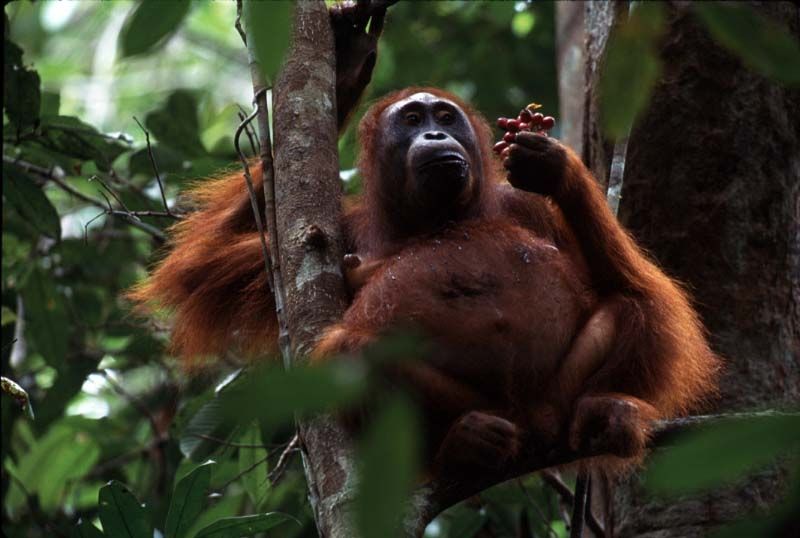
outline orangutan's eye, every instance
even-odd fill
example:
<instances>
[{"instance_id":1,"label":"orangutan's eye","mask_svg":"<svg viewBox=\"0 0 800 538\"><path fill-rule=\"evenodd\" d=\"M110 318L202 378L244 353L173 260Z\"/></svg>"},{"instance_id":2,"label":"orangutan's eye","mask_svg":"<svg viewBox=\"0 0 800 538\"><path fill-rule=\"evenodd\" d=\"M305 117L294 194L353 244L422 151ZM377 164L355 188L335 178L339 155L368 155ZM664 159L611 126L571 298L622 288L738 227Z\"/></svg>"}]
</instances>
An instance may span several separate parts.
<instances>
[{"instance_id":1,"label":"orangutan's eye","mask_svg":"<svg viewBox=\"0 0 800 538\"><path fill-rule=\"evenodd\" d=\"M422 120L421 114L417 112L407 112L404 117L405 122L409 125L415 126L420 124Z\"/></svg>"},{"instance_id":2,"label":"orangutan's eye","mask_svg":"<svg viewBox=\"0 0 800 538\"><path fill-rule=\"evenodd\" d=\"M437 121L441 124L448 125L454 123L455 117L453 113L449 111L444 110L437 112L436 117Z\"/></svg>"}]
</instances>

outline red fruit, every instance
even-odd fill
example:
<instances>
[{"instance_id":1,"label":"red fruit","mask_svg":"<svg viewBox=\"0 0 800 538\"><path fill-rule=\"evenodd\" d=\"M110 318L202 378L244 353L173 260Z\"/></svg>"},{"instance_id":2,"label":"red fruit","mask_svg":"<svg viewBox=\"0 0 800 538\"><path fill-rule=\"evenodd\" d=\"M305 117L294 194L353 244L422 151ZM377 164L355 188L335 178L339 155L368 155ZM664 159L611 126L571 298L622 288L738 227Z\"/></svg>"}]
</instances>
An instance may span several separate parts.
<instances>
[{"instance_id":1,"label":"red fruit","mask_svg":"<svg viewBox=\"0 0 800 538\"><path fill-rule=\"evenodd\" d=\"M540 125L544 117L543 114L537 112L532 115L531 122L529 122L533 125Z\"/></svg>"},{"instance_id":2,"label":"red fruit","mask_svg":"<svg viewBox=\"0 0 800 538\"><path fill-rule=\"evenodd\" d=\"M511 132L508 132L504 134L503 140L508 143L512 143L514 142L516 138L516 134Z\"/></svg>"},{"instance_id":3,"label":"red fruit","mask_svg":"<svg viewBox=\"0 0 800 538\"><path fill-rule=\"evenodd\" d=\"M520 123L518 120L512 119L513 120L508 120L506 127L507 130L511 132L518 132Z\"/></svg>"},{"instance_id":4,"label":"red fruit","mask_svg":"<svg viewBox=\"0 0 800 538\"><path fill-rule=\"evenodd\" d=\"M503 129L506 129L507 127L508 118L502 117L501 117L497 119L497 126Z\"/></svg>"},{"instance_id":5,"label":"red fruit","mask_svg":"<svg viewBox=\"0 0 800 538\"><path fill-rule=\"evenodd\" d=\"M528 109L523 109L518 116L518 120L525 123L531 122L532 114Z\"/></svg>"},{"instance_id":6,"label":"red fruit","mask_svg":"<svg viewBox=\"0 0 800 538\"><path fill-rule=\"evenodd\" d=\"M502 152L507 149L508 145L506 142L502 141L496 143L493 147L493 151L496 153L500 154Z\"/></svg>"},{"instance_id":7,"label":"red fruit","mask_svg":"<svg viewBox=\"0 0 800 538\"><path fill-rule=\"evenodd\" d=\"M501 157L503 158L507 158L509 156L511 148L510 147L506 147L501 153Z\"/></svg>"},{"instance_id":8,"label":"red fruit","mask_svg":"<svg viewBox=\"0 0 800 538\"><path fill-rule=\"evenodd\" d=\"M543 129L548 130L553 128L555 124L555 120L553 117L547 116L542 119L542 124L541 124Z\"/></svg>"},{"instance_id":9,"label":"red fruit","mask_svg":"<svg viewBox=\"0 0 800 538\"><path fill-rule=\"evenodd\" d=\"M531 125L528 123L520 123L520 131L530 131L531 129Z\"/></svg>"}]
</instances>

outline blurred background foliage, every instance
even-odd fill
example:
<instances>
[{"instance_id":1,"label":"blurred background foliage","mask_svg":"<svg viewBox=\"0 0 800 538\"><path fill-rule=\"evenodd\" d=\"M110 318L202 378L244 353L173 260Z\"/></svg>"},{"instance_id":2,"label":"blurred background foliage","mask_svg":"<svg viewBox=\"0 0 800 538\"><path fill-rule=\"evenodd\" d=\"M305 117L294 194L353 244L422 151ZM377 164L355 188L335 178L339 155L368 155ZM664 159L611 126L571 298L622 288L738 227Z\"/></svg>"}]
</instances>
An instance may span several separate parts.
<instances>
[{"instance_id":1,"label":"blurred background foliage","mask_svg":"<svg viewBox=\"0 0 800 538\"><path fill-rule=\"evenodd\" d=\"M292 438L294 413L351 405L369 387L369 373L348 367L242 376L236 361L225 358L203 377L182 377L166 347L168 326L164 320L144 320L133 314L122 293L143 277L164 246L165 229L185 211L179 194L188 182L239 168L231 139L242 111L249 111L252 92L246 52L233 26L237 9L234 2L95 2L17 1L5 5L3 159L2 358L2 460L3 532L11 537L46 536L246 536L269 531L271 536L316 536L300 460ZM512 114L529 101L538 101L550 115L558 110L553 2L401 2L390 11L372 84L340 146L342 174L350 191L357 191L354 126L371 99L410 85L438 85L459 94L490 118ZM413 452L418 445L414 414L403 399L387 398L359 449L363 485L358 522L365 536L387 536L417 467ZM426 536L567 536L566 505L537 475L492 489L444 513L429 526ZM679 456L650 477L654 490L675 494L724 483L754 463L729 462L729 470L674 485L668 478L686 467ZM779 421L771 426L787 433L773 455L798 444L796 422ZM277 16L262 22L261 33L285 34L287 19ZM763 424L737 426L739 436L763 431ZM700 447L729 442L724 435L699 442ZM394 341L378 355L416 343ZM142 125L152 139L152 160ZM36 420L25 413L29 402Z\"/></svg>"}]
</instances>

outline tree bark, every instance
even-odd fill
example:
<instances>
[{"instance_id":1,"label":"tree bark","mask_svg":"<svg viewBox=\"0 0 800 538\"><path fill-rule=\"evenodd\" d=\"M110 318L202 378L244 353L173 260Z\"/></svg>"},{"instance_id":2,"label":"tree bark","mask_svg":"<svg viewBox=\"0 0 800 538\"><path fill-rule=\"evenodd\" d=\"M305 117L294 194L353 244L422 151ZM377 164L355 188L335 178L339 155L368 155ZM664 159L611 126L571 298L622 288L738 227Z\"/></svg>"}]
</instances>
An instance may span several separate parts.
<instances>
[{"instance_id":1,"label":"tree bark","mask_svg":"<svg viewBox=\"0 0 800 538\"><path fill-rule=\"evenodd\" d=\"M556 56L559 90L559 119L561 140L580 155L583 150L583 103L586 93L586 67L584 41L584 13L586 9L586 3L582 1L574 2L557 2L556 7Z\"/></svg>"},{"instance_id":2,"label":"tree bark","mask_svg":"<svg viewBox=\"0 0 800 538\"><path fill-rule=\"evenodd\" d=\"M796 407L800 401L800 148L800 93L782 87L745 68L737 58L718 46L693 16L687 4L672 4L669 11L669 25L662 49L663 73L647 111L640 118L630 135L620 216L623 222L668 272L689 285L714 347L726 360L719 411ZM716 526L769 506L781 497L783 472L777 465L753 476L739 486L669 504L646 498L636 477L617 487L613 501L613 536L654 538L706 536ZM800 34L800 13L796 4L756 3L758 11L788 25L795 35ZM592 141L599 122L595 109L589 111L584 140ZM600 167L602 153L583 152Z\"/></svg>"},{"instance_id":3,"label":"tree bark","mask_svg":"<svg viewBox=\"0 0 800 538\"><path fill-rule=\"evenodd\" d=\"M334 41L326 7L322 0L308 0L296 3L290 52L274 88L275 176L275 198L281 274L285 290L284 315L289 333L294 360L302 362L325 327L340 319L346 306L346 296L341 266L343 252L340 222L342 188L339 178L336 111ZM349 538L355 536L350 515L354 472L352 448L345 433L331 416L320 416L298 425L311 503L320 536L326 538Z\"/></svg>"}]
</instances>

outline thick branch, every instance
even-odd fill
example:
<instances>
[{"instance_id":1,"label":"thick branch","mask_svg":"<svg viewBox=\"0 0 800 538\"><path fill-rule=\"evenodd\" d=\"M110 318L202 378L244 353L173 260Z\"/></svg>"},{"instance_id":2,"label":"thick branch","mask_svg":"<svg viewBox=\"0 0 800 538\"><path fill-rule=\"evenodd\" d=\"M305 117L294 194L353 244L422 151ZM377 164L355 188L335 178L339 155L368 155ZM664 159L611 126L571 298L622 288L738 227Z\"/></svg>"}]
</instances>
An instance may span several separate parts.
<instances>
[{"instance_id":1,"label":"thick branch","mask_svg":"<svg viewBox=\"0 0 800 538\"><path fill-rule=\"evenodd\" d=\"M343 241L340 228L342 187L339 178L335 85L336 81L334 41L326 5L320 0L296 2L291 49L273 91L275 144L274 155L276 221L267 223L268 229L277 231L280 270L272 269L282 277L285 290L283 310L290 337L293 357L302 358L309 352L324 329L341 318L347 303L341 266ZM298 424L311 501L320 535L331 538L355 536L350 515L354 469L352 450L348 437L333 417L321 416Z\"/></svg>"},{"instance_id":2,"label":"thick branch","mask_svg":"<svg viewBox=\"0 0 800 538\"><path fill-rule=\"evenodd\" d=\"M476 474L461 476L457 480L434 482L424 485L417 493L413 502L415 521L408 521L409 527L414 529L414 535L420 536L426 525L442 511L493 486L546 468L568 464L583 459L606 455L601 453L578 453L572 450L561 442L545 449L532 443L522 448L521 452L525 456L500 472L493 474ZM728 419L739 419L760 418L788 414L795 416L800 414L772 411L695 416L665 421L655 422L649 433L651 439L650 448L665 446L677 434L701 427L712 425Z\"/></svg>"}]
</instances>

